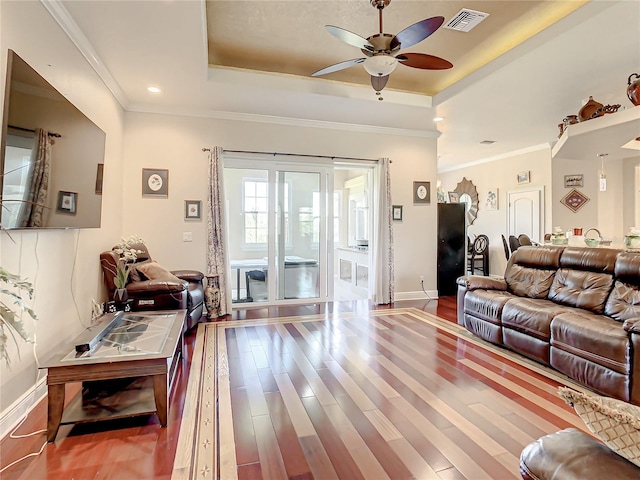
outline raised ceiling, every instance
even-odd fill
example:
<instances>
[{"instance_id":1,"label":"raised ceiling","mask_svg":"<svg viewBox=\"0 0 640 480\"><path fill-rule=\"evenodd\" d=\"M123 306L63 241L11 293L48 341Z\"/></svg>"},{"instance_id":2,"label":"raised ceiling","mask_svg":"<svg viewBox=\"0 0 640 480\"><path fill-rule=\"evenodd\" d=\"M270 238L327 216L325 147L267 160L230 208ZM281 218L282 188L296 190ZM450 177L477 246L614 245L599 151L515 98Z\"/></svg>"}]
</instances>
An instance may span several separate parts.
<instances>
[{"instance_id":1,"label":"raised ceiling","mask_svg":"<svg viewBox=\"0 0 640 480\"><path fill-rule=\"evenodd\" d=\"M627 78L633 72L640 73L640 0L552 1L428 1L394 0L384 12L384 31L394 33L428 16L442 15L448 20L463 7L491 14L469 34L440 29L424 41L408 49L445 57L455 65L450 71L430 72L399 66L384 90L384 102L378 102L364 70L359 65L342 74L355 76L357 83L331 76L311 78L310 74L319 68L358 56L358 49L344 44L324 30L324 24L334 24L364 36L377 32L377 13L367 0L318 1L168 0L135 0L103 1L47 0L43 2L107 84L125 110L318 126L386 134L436 136L440 171L537 148L549 148L558 138L558 125L566 115L576 114L590 95L603 104L618 104L631 108L625 94ZM482 47L477 40L455 48L447 38L466 38L492 30ZM216 66L215 57L217 49L228 58L237 56L243 63L236 66ZM558 7L575 10L553 24L548 9ZM400 87L405 74L422 89L417 93L407 93L411 86ZM145 90L150 83L161 87L162 94L152 95ZM446 118L436 126L431 120L436 115ZM498 44L503 41L502 49L489 47L487 43ZM299 75L285 69L302 67ZM278 60L270 67L265 66L269 58ZM492 145L481 144L482 140L496 140ZM510 21L500 16L512 11ZM335 154L328 145L326 154Z\"/></svg>"},{"instance_id":2,"label":"raised ceiling","mask_svg":"<svg viewBox=\"0 0 640 480\"><path fill-rule=\"evenodd\" d=\"M378 11L366 0L314 1L293 0L285 1L229 1L207 0L206 7L209 64L213 66L228 67L308 77L317 70L342 61L363 57L362 52L330 35L325 29L325 25L338 26L366 38L379 32ZM469 32L446 29L444 25L429 37L405 51L434 55L449 60L455 66L450 70L432 71L400 66L391 74L387 88L428 95L436 94L538 33L584 4L587 0L553 1L419 1L393 0L383 11L383 29L385 33L396 34L408 26L427 18L443 15L446 23L464 7L490 15ZM360 64L350 68L324 76L328 80L364 85L370 85L370 77Z\"/></svg>"}]
</instances>

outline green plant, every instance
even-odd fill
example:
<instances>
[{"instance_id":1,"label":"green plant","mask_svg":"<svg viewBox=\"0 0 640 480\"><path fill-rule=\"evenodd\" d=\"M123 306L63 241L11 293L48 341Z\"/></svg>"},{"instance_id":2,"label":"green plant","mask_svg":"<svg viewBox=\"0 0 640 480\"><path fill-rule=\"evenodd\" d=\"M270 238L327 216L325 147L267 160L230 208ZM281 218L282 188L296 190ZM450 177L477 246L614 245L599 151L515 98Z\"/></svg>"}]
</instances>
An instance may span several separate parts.
<instances>
[{"instance_id":1,"label":"green plant","mask_svg":"<svg viewBox=\"0 0 640 480\"><path fill-rule=\"evenodd\" d=\"M30 300L33 295L33 287L31 283L24 280L19 276L11 273L2 267L0 267L0 293L2 297L6 296L13 300L13 304L18 306L21 311L29 315L32 319L37 320L37 316L33 310L27 306L24 300L25 294ZM32 342L25 330L22 318L8 305L2 300L0 300L0 355L5 361L7 365L10 365L10 358L6 347L8 338L7 333L8 331L17 347L17 336L21 337L24 341L31 343Z\"/></svg>"},{"instance_id":2,"label":"green plant","mask_svg":"<svg viewBox=\"0 0 640 480\"><path fill-rule=\"evenodd\" d=\"M114 284L117 289L122 289L126 287L128 277L132 268L132 264L137 259L137 255L143 251L133 248L137 244L144 244L144 242L141 238L134 236L130 236L127 238L122 238L119 244L116 245L113 249L114 252L119 255L119 258L114 279Z\"/></svg>"}]
</instances>

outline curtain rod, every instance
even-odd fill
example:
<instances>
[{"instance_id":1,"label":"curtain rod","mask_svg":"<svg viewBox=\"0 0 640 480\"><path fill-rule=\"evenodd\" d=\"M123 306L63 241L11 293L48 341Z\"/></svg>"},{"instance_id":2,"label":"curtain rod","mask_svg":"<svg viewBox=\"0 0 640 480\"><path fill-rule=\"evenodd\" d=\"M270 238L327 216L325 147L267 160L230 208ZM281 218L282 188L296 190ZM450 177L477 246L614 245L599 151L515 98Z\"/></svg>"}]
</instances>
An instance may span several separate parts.
<instances>
[{"instance_id":1,"label":"curtain rod","mask_svg":"<svg viewBox=\"0 0 640 480\"><path fill-rule=\"evenodd\" d=\"M275 152L253 151L235 150L231 150L223 149L223 153L251 154L256 154L278 156L291 156L313 158L322 158L334 160L351 160L360 161L377 162L377 159L373 159L350 157L337 156L319 155L304 154L284 153ZM202 152L210 152L212 149L204 147L206 148L202 148Z\"/></svg>"},{"instance_id":2,"label":"curtain rod","mask_svg":"<svg viewBox=\"0 0 640 480\"><path fill-rule=\"evenodd\" d=\"M9 125L8 126L8 127L14 129L27 132L35 133L35 129L28 129L26 128ZM57 138L61 138L62 136L61 134L53 132L48 132L48 136L56 137Z\"/></svg>"}]
</instances>

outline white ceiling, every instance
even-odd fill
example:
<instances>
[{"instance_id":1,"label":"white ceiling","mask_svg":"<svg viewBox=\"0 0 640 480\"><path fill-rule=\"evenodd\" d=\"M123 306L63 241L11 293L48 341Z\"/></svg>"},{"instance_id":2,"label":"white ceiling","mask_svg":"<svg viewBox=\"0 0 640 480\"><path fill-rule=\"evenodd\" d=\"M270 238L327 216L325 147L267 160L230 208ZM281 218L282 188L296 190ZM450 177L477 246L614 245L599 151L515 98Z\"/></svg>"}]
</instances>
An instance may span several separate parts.
<instances>
[{"instance_id":1,"label":"white ceiling","mask_svg":"<svg viewBox=\"0 0 640 480\"><path fill-rule=\"evenodd\" d=\"M396 131L411 135L429 135L437 129L443 134L438 138L439 169L444 170L555 142L559 131L557 126L567 114L576 114L590 94L602 104L620 104L632 108L625 95L627 78L632 72L640 73L640 1L592 1L492 61L430 97L426 95L393 90L391 80L383 92L384 101L378 102L371 87L329 79L208 65L206 6L204 0L82 1L54 0L45 4L96 69L125 109L227 118L245 118L260 121L290 122L291 117L312 124L323 121L327 125L350 124L373 131ZM233 25L238 35L254 26L239 18ZM216 0L212 3L270 5L270 0L254 2ZM384 15L405 3L441 3L404 0L395 0ZM162 88L162 94L152 95L145 90L150 84ZM340 17L335 23L349 29L349 18ZM446 118L436 126L431 120L436 114ZM423 52L438 55L432 42ZM493 145L480 145L481 140L496 140ZM414 23L413 19L405 21L397 20L403 26ZM439 31L424 42L436 41ZM318 3L301 0L288 0L293 3ZM343 0L362 2L370 9L368 0ZM464 4L474 10L475 0ZM521 2L494 2L503 5ZM348 58L338 56L334 63Z\"/></svg>"}]
</instances>

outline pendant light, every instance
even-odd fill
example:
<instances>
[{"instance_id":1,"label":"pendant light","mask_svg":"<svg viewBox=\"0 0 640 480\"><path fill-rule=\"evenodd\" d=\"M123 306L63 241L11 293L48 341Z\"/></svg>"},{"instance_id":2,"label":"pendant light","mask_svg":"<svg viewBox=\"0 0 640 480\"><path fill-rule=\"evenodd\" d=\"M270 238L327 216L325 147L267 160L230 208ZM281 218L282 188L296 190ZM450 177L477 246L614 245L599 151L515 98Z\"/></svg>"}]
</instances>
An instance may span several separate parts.
<instances>
[{"instance_id":1,"label":"pendant light","mask_svg":"<svg viewBox=\"0 0 640 480\"><path fill-rule=\"evenodd\" d=\"M601 170L599 178L599 189L602 193L603 192L607 190L607 183L606 176L604 170L604 158L609 155L607 154L609 153L601 153L597 155L601 160Z\"/></svg>"}]
</instances>

